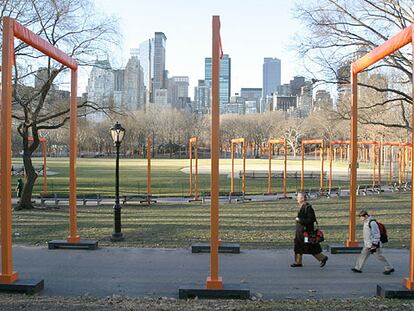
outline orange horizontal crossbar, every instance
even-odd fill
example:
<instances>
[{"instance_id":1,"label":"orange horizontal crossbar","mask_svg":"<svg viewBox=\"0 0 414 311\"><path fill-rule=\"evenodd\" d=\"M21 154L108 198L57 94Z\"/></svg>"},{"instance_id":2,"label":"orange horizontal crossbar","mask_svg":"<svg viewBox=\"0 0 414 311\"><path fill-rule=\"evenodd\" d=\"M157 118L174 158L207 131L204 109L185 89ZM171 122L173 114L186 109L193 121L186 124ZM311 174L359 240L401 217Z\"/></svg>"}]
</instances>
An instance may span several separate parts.
<instances>
[{"instance_id":1,"label":"orange horizontal crossbar","mask_svg":"<svg viewBox=\"0 0 414 311\"><path fill-rule=\"evenodd\" d=\"M196 137L191 137L189 140L190 143L194 143L197 142L198 138Z\"/></svg>"},{"instance_id":2,"label":"orange horizontal crossbar","mask_svg":"<svg viewBox=\"0 0 414 311\"><path fill-rule=\"evenodd\" d=\"M13 20L13 30L14 36L24 42L43 53L49 56L64 65L71 69L76 71L78 66L75 60L64 53L51 44L34 33L17 22L17 21Z\"/></svg>"},{"instance_id":3,"label":"orange horizontal crossbar","mask_svg":"<svg viewBox=\"0 0 414 311\"><path fill-rule=\"evenodd\" d=\"M330 144L333 145L339 145L346 144L350 144L350 141L348 140L337 140L335 141L331 141Z\"/></svg>"},{"instance_id":4,"label":"orange horizontal crossbar","mask_svg":"<svg viewBox=\"0 0 414 311\"><path fill-rule=\"evenodd\" d=\"M232 138L231 143L235 144L240 143L244 143L245 142L245 138L239 138L237 139L233 139Z\"/></svg>"},{"instance_id":5,"label":"orange horizontal crossbar","mask_svg":"<svg viewBox=\"0 0 414 311\"><path fill-rule=\"evenodd\" d=\"M371 145L378 144L381 142L375 141L358 141L357 143L360 145ZM341 141L343 140L338 140L336 141L331 141L331 145L335 145L350 144L350 142L349 140Z\"/></svg>"},{"instance_id":6,"label":"orange horizontal crossbar","mask_svg":"<svg viewBox=\"0 0 414 311\"><path fill-rule=\"evenodd\" d=\"M283 144L285 143L285 139L270 139L268 142L268 144Z\"/></svg>"},{"instance_id":7,"label":"orange horizontal crossbar","mask_svg":"<svg viewBox=\"0 0 414 311\"><path fill-rule=\"evenodd\" d=\"M351 69L353 74L356 74L362 71L371 65L375 63L389 55L411 42L412 38L412 29L413 25L410 25L399 33L388 40L384 43L353 63L352 62Z\"/></svg>"},{"instance_id":8,"label":"orange horizontal crossbar","mask_svg":"<svg viewBox=\"0 0 414 311\"><path fill-rule=\"evenodd\" d=\"M303 139L302 144L322 144L325 142L321 139L317 140L304 140Z\"/></svg>"},{"instance_id":9,"label":"orange horizontal crossbar","mask_svg":"<svg viewBox=\"0 0 414 311\"><path fill-rule=\"evenodd\" d=\"M357 143L360 145L376 145L380 143L377 141L358 141Z\"/></svg>"}]
</instances>

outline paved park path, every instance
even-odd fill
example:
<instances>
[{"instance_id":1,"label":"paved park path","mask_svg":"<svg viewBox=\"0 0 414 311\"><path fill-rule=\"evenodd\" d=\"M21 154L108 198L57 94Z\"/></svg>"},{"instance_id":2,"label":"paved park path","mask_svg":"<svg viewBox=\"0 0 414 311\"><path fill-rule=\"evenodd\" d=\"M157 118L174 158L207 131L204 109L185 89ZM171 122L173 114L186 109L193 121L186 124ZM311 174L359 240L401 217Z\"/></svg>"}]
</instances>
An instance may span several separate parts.
<instances>
[{"instance_id":1,"label":"paved park path","mask_svg":"<svg viewBox=\"0 0 414 311\"><path fill-rule=\"evenodd\" d=\"M193 254L187 249L152 249L107 247L95 251L79 250L49 250L43 247L14 246L13 250L14 254L14 270L18 271L22 278L42 278L45 282L45 288L41 295L52 296L74 296L87 295L101 297L116 295L123 295L133 297L178 297L178 289L180 285L192 283L203 283L209 272L209 254ZM265 299L314 298L354 298L375 296L377 283L402 283L403 277L407 276L409 252L404 250L385 249L385 254L395 266L396 272L388 277L382 274L383 267L373 258L368 258L368 264L362 274L355 274L349 269L353 266L357 255L330 255L327 265L322 270L312 256L305 256L303 268L291 268L292 251L285 249L277 250L245 250L240 254L220 254L220 273L225 283L238 283L250 289L252 293Z\"/></svg>"}]
</instances>

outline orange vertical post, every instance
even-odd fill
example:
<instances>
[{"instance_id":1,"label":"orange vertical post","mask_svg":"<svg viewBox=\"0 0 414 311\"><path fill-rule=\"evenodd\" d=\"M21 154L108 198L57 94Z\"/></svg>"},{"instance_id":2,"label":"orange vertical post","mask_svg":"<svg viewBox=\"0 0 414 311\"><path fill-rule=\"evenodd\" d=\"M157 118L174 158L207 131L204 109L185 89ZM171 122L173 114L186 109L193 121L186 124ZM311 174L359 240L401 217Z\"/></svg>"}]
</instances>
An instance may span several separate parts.
<instances>
[{"instance_id":1,"label":"orange vertical post","mask_svg":"<svg viewBox=\"0 0 414 311\"><path fill-rule=\"evenodd\" d=\"M351 87L352 91L351 112L351 165L350 172L351 170L350 187L350 194L349 217L349 225L348 238L344 244L348 247L354 247L358 246L358 242L356 240L356 201L357 179L357 168L358 164L357 159L358 138L357 131L357 120L358 116L357 103L357 74L353 72L355 71L351 65Z\"/></svg>"},{"instance_id":2,"label":"orange vertical post","mask_svg":"<svg viewBox=\"0 0 414 311\"><path fill-rule=\"evenodd\" d=\"M246 157L246 143L244 138L239 138L237 139L232 139L230 143L231 143L232 162L231 163L232 167L231 178L231 193L234 193L234 176L235 150L234 146L239 144L241 145L243 160L242 168L243 166L242 181L242 193L245 194L245 177Z\"/></svg>"},{"instance_id":3,"label":"orange vertical post","mask_svg":"<svg viewBox=\"0 0 414 311\"><path fill-rule=\"evenodd\" d=\"M10 284L16 281L20 277L17 272L12 271L12 213L11 190L11 151L12 103L12 58L14 46L13 21L9 18L4 16L3 21L2 61L2 93L1 97L2 101L1 110L1 127L0 140L1 144L0 153L1 181L0 180L1 187L0 191L1 195L1 265L0 283L5 284Z\"/></svg>"},{"instance_id":4,"label":"orange vertical post","mask_svg":"<svg viewBox=\"0 0 414 311\"><path fill-rule=\"evenodd\" d=\"M388 146L389 150L389 166L390 164L389 171L389 184L391 184L393 179L393 161L392 150L392 146Z\"/></svg>"},{"instance_id":5,"label":"orange vertical post","mask_svg":"<svg viewBox=\"0 0 414 311\"><path fill-rule=\"evenodd\" d=\"M269 158L268 169L268 194L271 194L271 170L272 156L273 146L272 142L269 141L268 146L269 155L268 160Z\"/></svg>"},{"instance_id":6,"label":"orange vertical post","mask_svg":"<svg viewBox=\"0 0 414 311\"><path fill-rule=\"evenodd\" d=\"M43 160L44 164L43 175L43 192L46 193L47 193L47 145L46 145L47 143L45 139L43 142Z\"/></svg>"},{"instance_id":7,"label":"orange vertical post","mask_svg":"<svg viewBox=\"0 0 414 311\"><path fill-rule=\"evenodd\" d=\"M380 191L381 189L381 174L382 158L383 155L382 150L382 145L380 141L379 145L379 149L378 162L378 184Z\"/></svg>"},{"instance_id":8,"label":"orange vertical post","mask_svg":"<svg viewBox=\"0 0 414 311\"><path fill-rule=\"evenodd\" d=\"M399 184L403 183L402 182L402 152L401 148L403 147L400 146L398 155L399 161Z\"/></svg>"},{"instance_id":9,"label":"orange vertical post","mask_svg":"<svg viewBox=\"0 0 414 311\"><path fill-rule=\"evenodd\" d=\"M189 170L190 174L189 179L189 196L192 196L193 192L193 188L192 173L192 142L190 138L189 143Z\"/></svg>"},{"instance_id":10,"label":"orange vertical post","mask_svg":"<svg viewBox=\"0 0 414 311\"><path fill-rule=\"evenodd\" d=\"M198 186L199 186L198 183L198 141L196 138L195 147L195 181L195 199L198 200L199 191Z\"/></svg>"},{"instance_id":11,"label":"orange vertical post","mask_svg":"<svg viewBox=\"0 0 414 311\"><path fill-rule=\"evenodd\" d=\"M76 176L77 143L77 76L77 71L73 69L71 71L71 83L70 106L70 181L69 179L70 187L69 203L70 209L70 226L69 235L67 239L68 243L77 243L80 241L80 237L77 233L77 200L76 190L77 185Z\"/></svg>"},{"instance_id":12,"label":"orange vertical post","mask_svg":"<svg viewBox=\"0 0 414 311\"><path fill-rule=\"evenodd\" d=\"M246 174L245 176L246 168L246 143L243 143L243 167L242 184L242 191L243 195L245 194L246 190Z\"/></svg>"},{"instance_id":13,"label":"orange vertical post","mask_svg":"<svg viewBox=\"0 0 414 311\"><path fill-rule=\"evenodd\" d=\"M332 179L333 175L332 164L333 157L332 148L332 144L331 142L329 149L329 178L328 187L330 192L332 188Z\"/></svg>"},{"instance_id":14,"label":"orange vertical post","mask_svg":"<svg viewBox=\"0 0 414 311\"><path fill-rule=\"evenodd\" d=\"M235 144L231 143L231 188L230 192L233 193L234 193L234 155L235 157L234 152L234 145Z\"/></svg>"},{"instance_id":15,"label":"orange vertical post","mask_svg":"<svg viewBox=\"0 0 414 311\"><path fill-rule=\"evenodd\" d=\"M405 284L406 288L410 290L414 290L414 187L412 187L411 194L411 233L410 248L409 271L409 276L405 280ZM414 36L414 27L412 27L411 34L411 43L412 53L414 53L414 44L413 40ZM412 135L411 153L414 154L414 132L412 131ZM411 166L412 182L414 182L414 161L412 161ZM413 106L414 104L414 82L412 85L412 90ZM412 114L412 122L414 122L414 114ZM414 71L414 63L412 68Z\"/></svg>"},{"instance_id":16,"label":"orange vertical post","mask_svg":"<svg viewBox=\"0 0 414 311\"><path fill-rule=\"evenodd\" d=\"M374 188L376 181L376 166L377 158L376 149L376 145L373 145L372 148L373 167L372 185Z\"/></svg>"},{"instance_id":17,"label":"orange vertical post","mask_svg":"<svg viewBox=\"0 0 414 311\"><path fill-rule=\"evenodd\" d=\"M219 16L213 16L212 29L212 93L211 116L212 120L211 127L211 180L210 184L211 194L210 223L210 233L211 237L210 254L210 275L206 281L206 287L209 289L219 289L223 288L223 284L222 279L219 275L219 262L218 258L219 236L219 145L220 125L219 120L220 116L219 97L220 65L219 59L220 49L220 20Z\"/></svg>"},{"instance_id":18,"label":"orange vertical post","mask_svg":"<svg viewBox=\"0 0 414 311\"><path fill-rule=\"evenodd\" d=\"M319 149L321 150L320 153L321 167L320 184L320 189L323 190L324 188L324 144L322 141L322 147Z\"/></svg>"},{"instance_id":19,"label":"orange vertical post","mask_svg":"<svg viewBox=\"0 0 414 311\"><path fill-rule=\"evenodd\" d=\"M301 151L302 155L301 160L302 160L301 171L301 190L303 193L304 189L304 160L305 148L303 143L302 142Z\"/></svg>"},{"instance_id":20,"label":"orange vertical post","mask_svg":"<svg viewBox=\"0 0 414 311\"><path fill-rule=\"evenodd\" d=\"M150 196L151 194L151 155L152 141L150 137L147 137L147 195Z\"/></svg>"},{"instance_id":21,"label":"orange vertical post","mask_svg":"<svg viewBox=\"0 0 414 311\"><path fill-rule=\"evenodd\" d=\"M189 141L189 148L190 168L190 196L194 195L193 194L193 173L192 175L193 164L192 166L193 160L192 156L193 144L194 146L194 155L195 165L195 169L194 196L194 200L198 200L199 191L198 190L198 138L196 137L192 137Z\"/></svg>"},{"instance_id":22,"label":"orange vertical post","mask_svg":"<svg viewBox=\"0 0 414 311\"><path fill-rule=\"evenodd\" d=\"M284 196L286 199L287 195L287 143L286 139L283 140L284 150Z\"/></svg>"}]
</instances>

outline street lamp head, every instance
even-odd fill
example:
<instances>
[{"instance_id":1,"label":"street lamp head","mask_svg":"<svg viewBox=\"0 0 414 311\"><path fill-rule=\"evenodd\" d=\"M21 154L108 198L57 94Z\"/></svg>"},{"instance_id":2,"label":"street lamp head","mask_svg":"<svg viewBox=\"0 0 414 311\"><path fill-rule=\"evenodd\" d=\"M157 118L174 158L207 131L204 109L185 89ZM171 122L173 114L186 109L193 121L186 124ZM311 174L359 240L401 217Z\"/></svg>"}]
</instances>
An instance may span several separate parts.
<instances>
[{"instance_id":1,"label":"street lamp head","mask_svg":"<svg viewBox=\"0 0 414 311\"><path fill-rule=\"evenodd\" d=\"M113 141L115 145L120 145L124 137L125 131L125 130L122 126L122 125L117 122L110 130L112 138Z\"/></svg>"}]
</instances>

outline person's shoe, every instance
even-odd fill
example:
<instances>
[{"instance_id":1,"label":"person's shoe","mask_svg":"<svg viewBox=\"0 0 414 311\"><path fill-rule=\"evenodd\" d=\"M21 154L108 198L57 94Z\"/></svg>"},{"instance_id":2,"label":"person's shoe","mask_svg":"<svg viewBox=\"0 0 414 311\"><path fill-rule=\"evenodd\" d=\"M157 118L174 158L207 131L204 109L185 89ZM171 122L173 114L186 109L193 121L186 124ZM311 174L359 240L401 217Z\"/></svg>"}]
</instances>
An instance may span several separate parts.
<instances>
[{"instance_id":1,"label":"person's shoe","mask_svg":"<svg viewBox=\"0 0 414 311\"><path fill-rule=\"evenodd\" d=\"M351 268L352 271L356 273L362 273L362 271L355 268Z\"/></svg>"},{"instance_id":2,"label":"person's shoe","mask_svg":"<svg viewBox=\"0 0 414 311\"><path fill-rule=\"evenodd\" d=\"M392 269L384 271L383 274L385 275L389 275L395 271L393 268Z\"/></svg>"},{"instance_id":3,"label":"person's shoe","mask_svg":"<svg viewBox=\"0 0 414 311\"><path fill-rule=\"evenodd\" d=\"M320 262L320 266L321 268L325 266L327 261L328 261L328 256L324 256L326 257Z\"/></svg>"},{"instance_id":4,"label":"person's shoe","mask_svg":"<svg viewBox=\"0 0 414 311\"><path fill-rule=\"evenodd\" d=\"M289 266L293 267L301 267L304 265L300 264L294 263Z\"/></svg>"}]
</instances>

